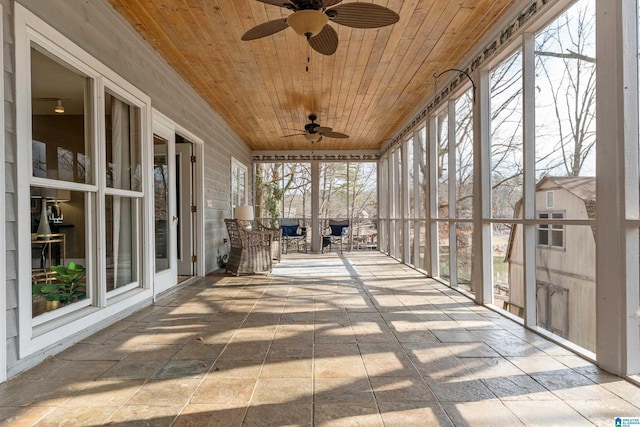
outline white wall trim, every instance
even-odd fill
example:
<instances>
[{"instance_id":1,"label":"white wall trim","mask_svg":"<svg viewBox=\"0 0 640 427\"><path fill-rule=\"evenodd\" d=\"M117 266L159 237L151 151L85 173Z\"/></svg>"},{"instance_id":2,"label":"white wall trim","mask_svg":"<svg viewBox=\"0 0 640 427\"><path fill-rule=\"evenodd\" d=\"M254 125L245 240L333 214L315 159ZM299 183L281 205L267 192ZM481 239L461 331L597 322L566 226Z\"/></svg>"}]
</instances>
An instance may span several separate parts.
<instances>
[{"instance_id":1,"label":"white wall trim","mask_svg":"<svg viewBox=\"0 0 640 427\"><path fill-rule=\"evenodd\" d=\"M380 154L379 150L359 150L344 152L346 151L316 150L295 150L291 151L252 151L252 158L253 162L310 162L314 160L326 162L343 162L347 161L352 162L360 161L371 162L377 162L380 158Z\"/></svg>"},{"instance_id":2,"label":"white wall trim","mask_svg":"<svg viewBox=\"0 0 640 427\"><path fill-rule=\"evenodd\" d=\"M6 380L7 376L7 347L6 343L7 337L7 327L6 302L7 298L6 275L6 238L0 238L0 341L0 383ZM0 105L0 128L3 132L0 141L0 163L3 167L3 171L0 175L0 191L2 195L2 200L6 200L6 193L5 172L8 168L5 168L5 139L4 104L4 55L0 55L0 70L2 70L3 77L0 81L0 94L3 101ZM0 209L0 224L5 232L3 235L6 236L6 222L5 211L7 204L3 203L4 207ZM0 20L0 45L4 52L4 20ZM0 16L4 16L2 4L0 6Z\"/></svg>"}]
</instances>

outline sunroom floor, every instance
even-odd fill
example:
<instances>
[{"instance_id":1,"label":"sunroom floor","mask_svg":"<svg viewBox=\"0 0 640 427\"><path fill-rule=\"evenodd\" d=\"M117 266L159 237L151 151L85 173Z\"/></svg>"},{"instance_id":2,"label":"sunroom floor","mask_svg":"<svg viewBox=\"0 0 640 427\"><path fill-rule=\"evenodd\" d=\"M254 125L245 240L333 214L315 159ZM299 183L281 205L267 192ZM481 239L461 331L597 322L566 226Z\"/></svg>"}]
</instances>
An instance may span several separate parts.
<instances>
[{"instance_id":1,"label":"sunroom floor","mask_svg":"<svg viewBox=\"0 0 640 427\"><path fill-rule=\"evenodd\" d=\"M477 305L459 293L373 250L342 254L286 254L270 275L235 277L218 273L187 283L159 299L157 303L97 333L25 373L0 385L0 425L23 426L242 426L314 426L541 425L615 425L614 417L640 417L640 387L603 371L587 361L493 311Z\"/></svg>"}]
</instances>

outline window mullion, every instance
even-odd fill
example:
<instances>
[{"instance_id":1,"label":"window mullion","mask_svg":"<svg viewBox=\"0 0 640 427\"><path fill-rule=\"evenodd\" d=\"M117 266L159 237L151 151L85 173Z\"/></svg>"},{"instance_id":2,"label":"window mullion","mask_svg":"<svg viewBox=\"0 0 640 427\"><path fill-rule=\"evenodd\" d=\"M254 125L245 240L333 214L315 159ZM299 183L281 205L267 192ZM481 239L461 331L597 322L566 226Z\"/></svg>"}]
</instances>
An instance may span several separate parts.
<instances>
[{"instance_id":1,"label":"window mullion","mask_svg":"<svg viewBox=\"0 0 640 427\"><path fill-rule=\"evenodd\" d=\"M522 61L523 67L522 71L523 89L523 218L525 222L523 226L524 302L525 307L524 314L524 324L530 327L535 327L537 323L536 284L536 225L526 221L535 219L535 196L536 192L535 175L535 55L534 51L535 45L535 38L533 33L524 33L523 38Z\"/></svg>"}]
</instances>

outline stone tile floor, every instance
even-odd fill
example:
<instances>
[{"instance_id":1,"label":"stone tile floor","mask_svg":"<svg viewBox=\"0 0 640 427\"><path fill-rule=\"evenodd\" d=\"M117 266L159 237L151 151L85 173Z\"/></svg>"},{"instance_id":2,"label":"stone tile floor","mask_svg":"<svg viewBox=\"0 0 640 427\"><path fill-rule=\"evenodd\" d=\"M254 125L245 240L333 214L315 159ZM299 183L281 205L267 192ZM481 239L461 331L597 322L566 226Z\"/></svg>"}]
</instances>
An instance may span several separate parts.
<instances>
[{"instance_id":1,"label":"stone tile floor","mask_svg":"<svg viewBox=\"0 0 640 427\"><path fill-rule=\"evenodd\" d=\"M377 252L353 252L340 257L334 253L318 255L288 254L269 276L209 276L178 288L154 304L86 339L18 377L0 385L0 425L21 426L365 426L597 425L614 426L614 416L640 417L640 388L599 368L492 311L476 305L462 295Z\"/></svg>"}]
</instances>

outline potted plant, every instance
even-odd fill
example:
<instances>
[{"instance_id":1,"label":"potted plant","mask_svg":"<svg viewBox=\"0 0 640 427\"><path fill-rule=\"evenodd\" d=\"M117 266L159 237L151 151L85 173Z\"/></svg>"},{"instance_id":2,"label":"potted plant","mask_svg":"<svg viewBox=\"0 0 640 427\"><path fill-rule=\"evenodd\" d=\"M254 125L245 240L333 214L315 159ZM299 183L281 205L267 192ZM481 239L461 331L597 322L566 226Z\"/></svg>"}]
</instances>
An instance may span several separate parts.
<instances>
[{"instance_id":1,"label":"potted plant","mask_svg":"<svg viewBox=\"0 0 640 427\"><path fill-rule=\"evenodd\" d=\"M219 268L225 268L228 260L228 254L221 254L219 253L217 257L217 261Z\"/></svg>"},{"instance_id":2,"label":"potted plant","mask_svg":"<svg viewBox=\"0 0 640 427\"><path fill-rule=\"evenodd\" d=\"M85 278L85 268L81 265L70 261L67 266L61 265L55 265L50 267L52 271L56 273L56 277L52 282L43 284L37 284L32 287L32 294L44 297L45 301L59 301L62 305L67 304L83 298L86 296L85 282L81 283L79 282Z\"/></svg>"}]
</instances>

